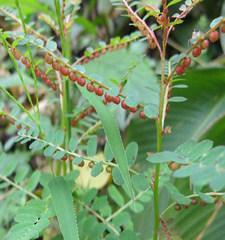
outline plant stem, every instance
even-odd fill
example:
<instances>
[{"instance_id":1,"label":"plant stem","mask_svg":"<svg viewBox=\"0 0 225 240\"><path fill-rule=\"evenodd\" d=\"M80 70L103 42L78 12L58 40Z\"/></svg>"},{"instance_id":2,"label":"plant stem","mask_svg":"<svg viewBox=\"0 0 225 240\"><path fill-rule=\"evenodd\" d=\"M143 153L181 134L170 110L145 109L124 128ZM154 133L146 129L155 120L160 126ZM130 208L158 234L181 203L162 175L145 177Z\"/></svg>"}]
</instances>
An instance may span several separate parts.
<instances>
[{"instance_id":1,"label":"plant stem","mask_svg":"<svg viewBox=\"0 0 225 240\"><path fill-rule=\"evenodd\" d=\"M157 152L160 152L162 148L163 127L164 121L164 116L163 111L164 113L165 96L166 92L165 75L166 54L167 38L167 28L163 28L163 38L162 45L161 66L161 75L160 94L159 115L157 121L156 120L157 138ZM154 198L153 196L154 202L154 223L153 236L153 240L158 240L159 225L160 221L159 216L159 186L160 168L160 164L157 164L155 168L154 184L153 188L153 192Z\"/></svg>"},{"instance_id":2,"label":"plant stem","mask_svg":"<svg viewBox=\"0 0 225 240\"><path fill-rule=\"evenodd\" d=\"M71 102L70 95L70 83L67 77L64 79L63 88L63 102L61 118L62 122L62 127L65 131L65 139L64 143L65 147L67 147L69 143L71 135L71 129L70 120L68 116L71 111L71 107L70 100ZM63 56L69 59L70 59L71 55L70 46L71 46L69 37L65 38L64 20L61 13L61 9L59 0L54 0L55 7L56 11L56 15L59 27L60 33L61 44ZM63 163L59 163L57 167L57 171L59 172L60 171L61 173L61 167L63 167L63 172L64 176L66 173L66 164L65 162ZM70 170L72 170L72 166L70 164Z\"/></svg>"}]
</instances>

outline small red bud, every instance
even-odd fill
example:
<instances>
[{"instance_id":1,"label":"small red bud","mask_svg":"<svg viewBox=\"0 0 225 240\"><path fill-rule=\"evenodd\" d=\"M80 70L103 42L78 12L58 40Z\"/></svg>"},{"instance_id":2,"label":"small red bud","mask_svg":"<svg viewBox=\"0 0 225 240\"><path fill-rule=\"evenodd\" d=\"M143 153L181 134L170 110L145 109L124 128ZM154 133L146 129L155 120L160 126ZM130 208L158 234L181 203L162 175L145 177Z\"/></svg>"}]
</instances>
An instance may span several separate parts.
<instances>
[{"instance_id":1,"label":"small red bud","mask_svg":"<svg viewBox=\"0 0 225 240\"><path fill-rule=\"evenodd\" d=\"M65 66L61 66L60 69L61 74L64 76L68 76L70 74L70 70Z\"/></svg>"},{"instance_id":2,"label":"small red bud","mask_svg":"<svg viewBox=\"0 0 225 240\"><path fill-rule=\"evenodd\" d=\"M112 98L112 102L118 105L119 103L120 105L120 101L121 101L119 96L113 96Z\"/></svg>"},{"instance_id":3,"label":"small red bud","mask_svg":"<svg viewBox=\"0 0 225 240\"><path fill-rule=\"evenodd\" d=\"M140 111L139 116L141 119L146 119L146 115L145 115L144 111Z\"/></svg>"},{"instance_id":4,"label":"small red bud","mask_svg":"<svg viewBox=\"0 0 225 240\"><path fill-rule=\"evenodd\" d=\"M53 58L50 54L46 53L45 56L45 62L50 65L53 63Z\"/></svg>"},{"instance_id":5,"label":"small red bud","mask_svg":"<svg viewBox=\"0 0 225 240\"><path fill-rule=\"evenodd\" d=\"M193 49L192 52L193 57L197 57L201 55L201 48L199 47L197 47Z\"/></svg>"},{"instance_id":6,"label":"small red bud","mask_svg":"<svg viewBox=\"0 0 225 240\"><path fill-rule=\"evenodd\" d=\"M203 49L207 49L209 46L209 41L206 39L202 42L201 47Z\"/></svg>"},{"instance_id":7,"label":"small red bud","mask_svg":"<svg viewBox=\"0 0 225 240\"><path fill-rule=\"evenodd\" d=\"M77 81L77 77L75 73L71 71L69 75L70 80L74 82Z\"/></svg>"},{"instance_id":8,"label":"small red bud","mask_svg":"<svg viewBox=\"0 0 225 240\"><path fill-rule=\"evenodd\" d=\"M210 42L215 43L217 40L218 42L219 36L219 32L215 31L214 31L210 33L209 38Z\"/></svg>"},{"instance_id":9,"label":"small red bud","mask_svg":"<svg viewBox=\"0 0 225 240\"><path fill-rule=\"evenodd\" d=\"M57 71L61 70L60 69L60 63L56 61L55 60L52 64L53 69Z\"/></svg>"},{"instance_id":10,"label":"small red bud","mask_svg":"<svg viewBox=\"0 0 225 240\"><path fill-rule=\"evenodd\" d=\"M37 68L36 66L34 71L36 76L40 78L42 76L42 72L40 71L38 67Z\"/></svg>"},{"instance_id":11,"label":"small red bud","mask_svg":"<svg viewBox=\"0 0 225 240\"><path fill-rule=\"evenodd\" d=\"M101 88L95 88L95 92L97 96L102 96L104 93L103 89Z\"/></svg>"},{"instance_id":12,"label":"small red bud","mask_svg":"<svg viewBox=\"0 0 225 240\"><path fill-rule=\"evenodd\" d=\"M187 57L185 57L182 61L182 65L184 68L188 68L191 64L191 58Z\"/></svg>"},{"instance_id":13,"label":"small red bud","mask_svg":"<svg viewBox=\"0 0 225 240\"><path fill-rule=\"evenodd\" d=\"M92 83L88 83L86 86L86 89L90 92L94 92L95 89Z\"/></svg>"},{"instance_id":14,"label":"small red bud","mask_svg":"<svg viewBox=\"0 0 225 240\"><path fill-rule=\"evenodd\" d=\"M126 110L128 109L128 107L124 99L121 103L122 108Z\"/></svg>"},{"instance_id":15,"label":"small red bud","mask_svg":"<svg viewBox=\"0 0 225 240\"><path fill-rule=\"evenodd\" d=\"M137 112L138 108L137 110L137 107L129 107L129 111L133 113Z\"/></svg>"},{"instance_id":16,"label":"small red bud","mask_svg":"<svg viewBox=\"0 0 225 240\"><path fill-rule=\"evenodd\" d=\"M185 71L185 68L182 66L177 66L176 69L176 74L179 75L183 75Z\"/></svg>"},{"instance_id":17,"label":"small red bud","mask_svg":"<svg viewBox=\"0 0 225 240\"><path fill-rule=\"evenodd\" d=\"M112 96L111 96L107 93L105 93L104 97L108 104L109 103L112 101Z\"/></svg>"},{"instance_id":18,"label":"small red bud","mask_svg":"<svg viewBox=\"0 0 225 240\"><path fill-rule=\"evenodd\" d=\"M86 80L85 79L81 77L80 79L79 77L77 81L80 86L85 86L86 82Z\"/></svg>"},{"instance_id":19,"label":"small red bud","mask_svg":"<svg viewBox=\"0 0 225 240\"><path fill-rule=\"evenodd\" d=\"M20 52L15 48L13 48L12 51L12 53L15 58L15 59L20 60L21 56Z\"/></svg>"}]
</instances>

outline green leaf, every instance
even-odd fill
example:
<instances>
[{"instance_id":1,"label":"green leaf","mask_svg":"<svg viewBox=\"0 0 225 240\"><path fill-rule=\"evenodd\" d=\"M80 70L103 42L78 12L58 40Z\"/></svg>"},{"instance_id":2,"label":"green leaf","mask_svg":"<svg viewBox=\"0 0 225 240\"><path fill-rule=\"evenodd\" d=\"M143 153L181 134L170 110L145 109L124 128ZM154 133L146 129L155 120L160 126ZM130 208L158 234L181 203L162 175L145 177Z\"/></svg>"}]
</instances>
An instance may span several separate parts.
<instances>
[{"instance_id":1,"label":"green leaf","mask_svg":"<svg viewBox=\"0 0 225 240\"><path fill-rule=\"evenodd\" d=\"M168 7L172 6L182 1L183 0L172 0L172 2L171 0L167 6Z\"/></svg>"},{"instance_id":2,"label":"green leaf","mask_svg":"<svg viewBox=\"0 0 225 240\"><path fill-rule=\"evenodd\" d=\"M125 203L125 201L122 194L119 191L114 185L110 185L108 188L108 192L109 196L118 206L122 207Z\"/></svg>"},{"instance_id":3,"label":"green leaf","mask_svg":"<svg viewBox=\"0 0 225 240\"><path fill-rule=\"evenodd\" d=\"M76 150L78 141L77 142L77 138L73 136L73 138L72 136L69 142L69 149L72 153L73 152Z\"/></svg>"},{"instance_id":4,"label":"green leaf","mask_svg":"<svg viewBox=\"0 0 225 240\"><path fill-rule=\"evenodd\" d=\"M216 18L210 23L210 28L214 28L220 21L224 19L224 18L225 17L221 16Z\"/></svg>"},{"instance_id":5,"label":"green leaf","mask_svg":"<svg viewBox=\"0 0 225 240\"><path fill-rule=\"evenodd\" d=\"M130 166L134 164L136 160L138 152L138 144L136 142L132 142L128 144L126 148L126 153L128 161L128 162Z\"/></svg>"},{"instance_id":6,"label":"green leaf","mask_svg":"<svg viewBox=\"0 0 225 240\"><path fill-rule=\"evenodd\" d=\"M79 236L78 231L76 219L75 208L74 210L73 202L72 193L63 177L55 177L54 179L50 181L49 186L50 191L52 199L53 206L58 220L61 232L63 236L64 240L79 240Z\"/></svg>"},{"instance_id":7,"label":"green leaf","mask_svg":"<svg viewBox=\"0 0 225 240\"><path fill-rule=\"evenodd\" d=\"M89 138L87 145L87 154L88 156L92 156L96 155L97 149L97 136L93 136Z\"/></svg>"},{"instance_id":8,"label":"green leaf","mask_svg":"<svg viewBox=\"0 0 225 240\"><path fill-rule=\"evenodd\" d=\"M91 171L91 176L96 177L103 171L103 166L102 162L97 162L99 163L96 163L93 167Z\"/></svg>"},{"instance_id":9,"label":"green leaf","mask_svg":"<svg viewBox=\"0 0 225 240\"><path fill-rule=\"evenodd\" d=\"M34 172L33 172L28 181L26 188L28 191L33 191L35 189L39 182L41 176L41 172L37 171L36 171Z\"/></svg>"},{"instance_id":10,"label":"green leaf","mask_svg":"<svg viewBox=\"0 0 225 240\"><path fill-rule=\"evenodd\" d=\"M119 129L116 122L115 117L103 103L95 96L87 92L88 91L80 87L80 89L82 93L95 108L100 119L101 119L103 127L109 143L111 149L117 163L119 167L119 170L122 176L123 181L124 181L126 186L128 189L130 196L133 196L133 193L131 181L128 168L129 168L127 159L122 140L121 138Z\"/></svg>"},{"instance_id":11,"label":"green leaf","mask_svg":"<svg viewBox=\"0 0 225 240\"><path fill-rule=\"evenodd\" d=\"M41 200L30 200L25 206L20 208L15 218L16 224L12 226L12 227L6 237L6 240L26 240L35 239L39 237L45 228L46 229L49 225L49 219L52 215L48 208L48 204L45 201Z\"/></svg>"},{"instance_id":12,"label":"green leaf","mask_svg":"<svg viewBox=\"0 0 225 240\"><path fill-rule=\"evenodd\" d=\"M116 167L115 166L112 170L112 174L113 180L117 185L123 185L124 183L124 181L118 168Z\"/></svg>"},{"instance_id":13,"label":"green leaf","mask_svg":"<svg viewBox=\"0 0 225 240\"><path fill-rule=\"evenodd\" d=\"M184 102L188 99L184 97L171 97L169 100L169 102L179 103L180 102Z\"/></svg>"},{"instance_id":14,"label":"green leaf","mask_svg":"<svg viewBox=\"0 0 225 240\"><path fill-rule=\"evenodd\" d=\"M57 43L51 40L48 40L46 44L46 47L49 51L54 52L56 49L57 51Z\"/></svg>"},{"instance_id":15,"label":"green leaf","mask_svg":"<svg viewBox=\"0 0 225 240\"><path fill-rule=\"evenodd\" d=\"M188 161L187 158L186 158L180 154L176 153L177 152L163 151L165 152L156 153L148 157L147 160L148 161L152 163L163 163L174 162L181 163L185 164L189 162Z\"/></svg>"}]
</instances>

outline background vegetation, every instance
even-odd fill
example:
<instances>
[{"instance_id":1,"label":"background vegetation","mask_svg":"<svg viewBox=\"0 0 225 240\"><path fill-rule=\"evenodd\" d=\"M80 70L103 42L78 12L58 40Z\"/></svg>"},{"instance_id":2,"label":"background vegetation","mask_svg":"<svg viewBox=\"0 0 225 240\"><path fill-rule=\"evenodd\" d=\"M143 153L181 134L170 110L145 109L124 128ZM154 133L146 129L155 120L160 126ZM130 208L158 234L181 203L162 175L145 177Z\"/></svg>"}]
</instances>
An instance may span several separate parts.
<instances>
[{"instance_id":1,"label":"background vegetation","mask_svg":"<svg viewBox=\"0 0 225 240\"><path fill-rule=\"evenodd\" d=\"M77 217L80 239L118 239L116 233L121 232L120 239L151 239L153 222L152 192L148 190L152 175L152 164L145 160L149 152L154 152L156 147L155 122L139 119L138 114L129 113L117 108L116 116L130 166L135 171L143 173L132 178L138 196L135 205L129 198L129 192L126 187L118 188L123 182L120 175L114 166L113 155L108 146L110 139L106 139L102 129L101 113L94 113L83 119L72 130L72 134L79 143L78 153L87 152L87 156L108 162L108 169L97 163L93 168L85 161L85 167L79 166L83 159L73 154L76 167L80 172L80 178L76 170L66 177L69 181L77 183L73 194L74 204L78 210ZM62 200L68 193L63 181L49 184L50 174L55 165L51 158L51 149L43 153L37 150L42 147L36 143L34 131L29 133L20 131L20 139L15 140L19 130L12 123L29 122L25 113L20 110L17 103L2 89L5 89L30 111L32 110L14 63L1 43L0 50L0 108L1 115L0 126L0 240L5 237L16 221L25 232L32 227L31 235L21 239L33 239L35 234L42 239L63 239L59 232L57 222L53 220L49 228L43 231L49 224L49 220L54 216L52 208L47 210L48 198L40 202L38 198L46 195L50 192L62 201L53 203L54 207L63 211L66 205L72 212L73 206ZM188 98L187 102L171 104L166 125L171 127L171 134L165 136L162 149L173 150L182 143L188 140L200 141L204 139L212 140L216 146L225 144L225 34L201 56L182 78L189 87L174 89L173 95ZM115 83L127 81L123 93L140 99L145 102L154 104L159 94L159 58L155 51L149 50L145 41L133 40L138 35L132 34L132 42L125 48L110 52L86 64L85 72L103 82L115 91ZM225 209L221 201L215 202L203 195L198 205L192 205L177 212L172 203L183 201L183 195L191 194L188 179L173 179L174 189L165 176L160 193L160 212L171 206L163 216L165 227L160 230L174 239L201 239L220 240L225 234ZM70 2L79 7L71 27L71 63L75 62L86 50L86 56L95 48L111 42L112 45L118 41L117 36L124 37L135 32L135 27L129 24L129 18L122 16L122 12L113 6L109 0L90 0L80 2L75 0ZM168 59L175 54L185 52L191 43L186 40L191 38L193 31L207 31L212 20L221 15L225 16L225 4L223 0L206 0L199 3L188 16L183 24L177 26L169 42ZM21 5L26 24L57 43L57 48L62 49L53 0L22 0ZM38 80L39 109L41 113L41 125L46 132L47 140L59 145L61 134L55 126L60 126L60 99L54 91ZM14 1L0 1L0 27L3 31L22 32L19 15ZM93 99L87 96L89 103L80 93L76 86L70 90L73 97L71 104L71 120L89 106ZM33 102L35 98L35 90L32 74L19 64L19 71ZM74 218L61 221L58 212L59 224L65 224L66 233L71 226L76 225ZM42 52L32 47L32 52L35 62L43 63ZM143 0L143 2L160 7L161 1ZM24 233L17 231L10 239L18 239ZM31 199L37 199L25 208L19 208ZM120 140L114 143L115 151L120 151ZM118 129L112 123L104 129ZM23 51L27 45L26 41L19 46ZM171 10L176 12L178 5L174 5ZM65 192L57 191L59 185ZM48 73L54 77L54 73L50 69ZM164 167L165 174L171 169ZM219 180L224 183L225 176ZM31 143L29 136L34 136ZM207 180L210 176L201 177ZM25 50L28 57L30 52ZM101 236L105 232L105 238ZM6 112L11 114L6 116Z\"/></svg>"}]
</instances>

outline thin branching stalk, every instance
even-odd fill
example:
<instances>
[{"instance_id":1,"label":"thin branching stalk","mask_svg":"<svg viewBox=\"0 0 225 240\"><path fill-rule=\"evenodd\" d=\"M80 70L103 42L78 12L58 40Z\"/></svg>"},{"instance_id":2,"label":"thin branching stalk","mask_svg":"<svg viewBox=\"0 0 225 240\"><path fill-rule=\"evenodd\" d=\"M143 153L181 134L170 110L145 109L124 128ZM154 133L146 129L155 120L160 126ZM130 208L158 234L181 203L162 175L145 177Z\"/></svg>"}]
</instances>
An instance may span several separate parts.
<instances>
[{"instance_id":1,"label":"thin branching stalk","mask_svg":"<svg viewBox=\"0 0 225 240\"><path fill-rule=\"evenodd\" d=\"M70 87L70 83L67 77L64 79L63 88L63 103L61 117L62 123L62 127L65 131L65 146L68 146L71 136L71 129L70 120L68 116L71 111ZM68 40L66 40L65 35L64 22L60 5L60 3L58 0L54 0L55 7L57 20L59 26L61 43L62 50L63 56L67 58L68 59L70 59L70 45ZM66 164L64 161L63 166L63 170L64 176L66 173ZM60 167L61 163L59 163L57 169L57 175L59 175L59 171L61 171ZM70 162L70 170L72 170L72 166Z\"/></svg>"}]
</instances>

